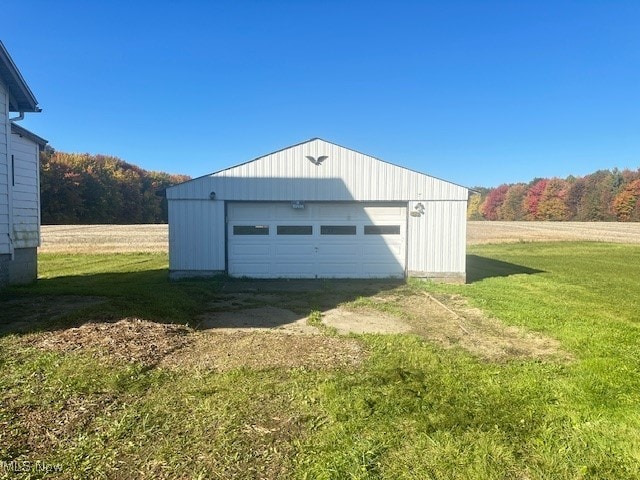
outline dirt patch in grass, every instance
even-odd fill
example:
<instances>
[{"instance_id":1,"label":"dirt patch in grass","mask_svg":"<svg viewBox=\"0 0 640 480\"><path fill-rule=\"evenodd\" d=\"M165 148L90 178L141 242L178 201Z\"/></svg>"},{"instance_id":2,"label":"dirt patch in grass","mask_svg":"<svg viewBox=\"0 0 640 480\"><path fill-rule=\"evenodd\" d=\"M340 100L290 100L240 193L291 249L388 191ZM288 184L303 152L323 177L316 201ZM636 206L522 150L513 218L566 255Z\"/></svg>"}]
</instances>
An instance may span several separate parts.
<instances>
[{"instance_id":1,"label":"dirt patch in grass","mask_svg":"<svg viewBox=\"0 0 640 480\"><path fill-rule=\"evenodd\" d=\"M191 368L220 371L225 371L242 367L257 370L268 369L276 367L287 368L327 369L345 367L354 367L361 363L366 356L366 352L361 343L354 339L314 335L286 335L275 333L238 331L231 333L200 332L194 335L194 342L187 347L173 353L162 360L160 366L171 368Z\"/></svg>"},{"instance_id":2,"label":"dirt patch in grass","mask_svg":"<svg viewBox=\"0 0 640 480\"><path fill-rule=\"evenodd\" d=\"M396 311L395 315L383 314L389 317L397 316L408 325L411 332L446 348L462 348L486 360L501 362L517 359L534 359L567 361L572 358L570 354L562 350L559 342L552 338L516 327L506 325L499 320L488 317L479 309L470 307L462 296L440 294L436 296L425 292L404 292L400 291L395 294L370 297L364 302L356 302L351 308L357 311Z\"/></svg>"},{"instance_id":3,"label":"dirt patch in grass","mask_svg":"<svg viewBox=\"0 0 640 480\"><path fill-rule=\"evenodd\" d=\"M314 334L319 332L316 328L307 324L306 316L295 313L287 309L269 306L262 307L224 311L208 312L200 316L198 320L198 328L203 329L211 329L220 332L255 331L275 331L286 334Z\"/></svg>"},{"instance_id":4,"label":"dirt patch in grass","mask_svg":"<svg viewBox=\"0 0 640 480\"><path fill-rule=\"evenodd\" d=\"M498 320L487 317L481 310L469 307L463 297L443 294L435 296L411 285L401 285L361 297L324 288L305 295L284 291L223 293L208 305L208 310L198 317L198 328L152 322L134 318L125 318L116 322L90 322L78 327L25 335L22 341L43 349L66 352L89 352L121 361L141 363L146 366L201 368L220 371L243 367L257 369L278 367L287 368L320 368L347 367L359 364L366 355L357 339L327 335L323 325L341 334L358 333L392 334L413 333L446 348L462 348L490 361L507 361L513 359L570 359L569 355L561 350L559 342L551 338L515 327L506 326ZM99 298L70 296L50 298L36 297L9 302L7 307L28 312L17 323L4 325L7 330L31 325L35 317L63 315L73 309L103 301ZM322 323L316 324L307 317L312 310Z\"/></svg>"},{"instance_id":5,"label":"dirt patch in grass","mask_svg":"<svg viewBox=\"0 0 640 480\"><path fill-rule=\"evenodd\" d=\"M377 333L382 334L409 333L412 329L411 325L402 319L394 316L375 311L364 309L350 310L340 307L327 311L322 314L322 322L329 327L335 328L337 332L341 334L356 333Z\"/></svg>"},{"instance_id":6,"label":"dirt patch in grass","mask_svg":"<svg viewBox=\"0 0 640 480\"><path fill-rule=\"evenodd\" d=\"M122 361L141 363L148 367L159 366L173 368L196 368L219 371L225 371L236 368L265 369L274 367L319 369L356 366L367 354L358 340L305 334L283 334L278 331L268 332L257 330L230 329L221 331L196 331L184 326L156 323L133 318L128 318L112 323L88 323L76 328L35 334L23 337L22 342L40 349L64 352L85 352Z\"/></svg>"}]
</instances>

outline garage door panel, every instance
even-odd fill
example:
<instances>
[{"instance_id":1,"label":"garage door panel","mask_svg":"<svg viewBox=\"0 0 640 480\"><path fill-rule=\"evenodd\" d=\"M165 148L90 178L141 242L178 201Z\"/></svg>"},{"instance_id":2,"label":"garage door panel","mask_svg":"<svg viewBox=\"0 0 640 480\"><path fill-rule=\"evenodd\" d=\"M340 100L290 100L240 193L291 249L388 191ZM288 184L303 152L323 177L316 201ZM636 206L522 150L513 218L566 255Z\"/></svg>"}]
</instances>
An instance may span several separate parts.
<instances>
[{"instance_id":1,"label":"garage door panel","mask_svg":"<svg viewBox=\"0 0 640 480\"><path fill-rule=\"evenodd\" d=\"M262 263L258 262L235 262L234 265L234 274L241 276L269 275L271 271L271 266L270 262L266 262Z\"/></svg>"},{"instance_id":2,"label":"garage door panel","mask_svg":"<svg viewBox=\"0 0 640 480\"><path fill-rule=\"evenodd\" d=\"M271 253L270 245L267 245L254 243L252 244L247 244L233 245L230 249L230 253L234 256L258 256L269 257Z\"/></svg>"},{"instance_id":3,"label":"garage door panel","mask_svg":"<svg viewBox=\"0 0 640 480\"><path fill-rule=\"evenodd\" d=\"M375 218L377 222L386 221L392 221L401 218L405 218L405 209L402 207L364 207L364 215L365 219L371 219Z\"/></svg>"},{"instance_id":4,"label":"garage door panel","mask_svg":"<svg viewBox=\"0 0 640 480\"><path fill-rule=\"evenodd\" d=\"M359 263L353 262L323 262L322 267L324 277L325 276L332 277L333 274L340 275L340 274L345 275L354 275L358 272L359 268Z\"/></svg>"},{"instance_id":5,"label":"garage door panel","mask_svg":"<svg viewBox=\"0 0 640 480\"><path fill-rule=\"evenodd\" d=\"M393 244L381 244L377 245L362 245L362 252L363 256L378 257L383 257L390 256L399 259L404 249L403 249L401 245Z\"/></svg>"},{"instance_id":6,"label":"garage door panel","mask_svg":"<svg viewBox=\"0 0 640 480\"><path fill-rule=\"evenodd\" d=\"M314 247L311 245L289 244L283 245L276 245L275 250L276 257L299 256L305 256L307 257L315 254Z\"/></svg>"},{"instance_id":7,"label":"garage door panel","mask_svg":"<svg viewBox=\"0 0 640 480\"><path fill-rule=\"evenodd\" d=\"M391 264L387 263L370 263L368 265L367 272L369 277L391 276L400 277L404 276L404 270L399 264L395 263Z\"/></svg>"},{"instance_id":8,"label":"garage door panel","mask_svg":"<svg viewBox=\"0 0 640 480\"><path fill-rule=\"evenodd\" d=\"M314 278L315 276L313 263L294 263L278 262L275 267L276 276L295 276L301 278Z\"/></svg>"},{"instance_id":9,"label":"garage door panel","mask_svg":"<svg viewBox=\"0 0 640 480\"><path fill-rule=\"evenodd\" d=\"M360 248L360 246L351 244L341 243L330 244L324 243L318 244L318 255L323 256L352 256L357 255Z\"/></svg>"}]
</instances>

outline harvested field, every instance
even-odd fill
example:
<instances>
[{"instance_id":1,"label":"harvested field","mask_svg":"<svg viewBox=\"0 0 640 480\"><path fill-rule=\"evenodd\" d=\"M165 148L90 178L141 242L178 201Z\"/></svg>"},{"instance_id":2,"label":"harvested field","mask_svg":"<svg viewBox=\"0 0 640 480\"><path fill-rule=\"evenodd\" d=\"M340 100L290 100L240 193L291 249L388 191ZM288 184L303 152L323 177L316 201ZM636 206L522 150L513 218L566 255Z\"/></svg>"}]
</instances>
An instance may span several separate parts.
<instances>
[{"instance_id":1,"label":"harvested field","mask_svg":"<svg viewBox=\"0 0 640 480\"><path fill-rule=\"evenodd\" d=\"M137 252L168 252L168 226L164 224L147 224L145 225L50 225L41 227L42 243L39 251L45 253L114 253Z\"/></svg>"},{"instance_id":2,"label":"harvested field","mask_svg":"<svg viewBox=\"0 0 640 480\"><path fill-rule=\"evenodd\" d=\"M56 225L42 226L42 245L39 252L48 253L114 253L137 252L168 252L168 225L150 224L148 225ZM640 243L640 223L592 222L504 222L468 221L467 241L468 245L495 243L510 243L540 241L591 241L625 243Z\"/></svg>"},{"instance_id":3,"label":"harvested field","mask_svg":"<svg viewBox=\"0 0 640 480\"><path fill-rule=\"evenodd\" d=\"M467 232L467 244L511 243L541 241L591 241L621 243L640 243L640 223L594 222L541 222L469 221Z\"/></svg>"}]
</instances>

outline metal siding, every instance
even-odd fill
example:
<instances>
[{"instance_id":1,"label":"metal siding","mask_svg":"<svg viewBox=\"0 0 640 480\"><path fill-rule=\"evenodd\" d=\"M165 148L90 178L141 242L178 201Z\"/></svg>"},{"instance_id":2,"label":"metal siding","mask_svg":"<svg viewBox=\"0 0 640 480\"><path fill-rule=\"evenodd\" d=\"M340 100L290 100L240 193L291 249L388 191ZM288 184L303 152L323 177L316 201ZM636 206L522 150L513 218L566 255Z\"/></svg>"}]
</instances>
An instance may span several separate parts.
<instances>
[{"instance_id":1,"label":"metal siding","mask_svg":"<svg viewBox=\"0 0 640 480\"><path fill-rule=\"evenodd\" d=\"M256 159L251 162L169 188L167 192L169 198L198 199L207 199L210 191L215 191L218 199L229 200L270 201L295 200L322 201L390 201L427 200L466 200L468 192L466 188L427 175L412 171L324 141L318 139ZM319 166L313 164L305 156L329 155L327 159Z\"/></svg>"},{"instance_id":2,"label":"metal siding","mask_svg":"<svg viewBox=\"0 0 640 480\"><path fill-rule=\"evenodd\" d=\"M171 271L182 270L203 270L208 271L225 269L225 257L224 253L225 233L224 202L207 200L192 200L190 201L169 201L169 258Z\"/></svg>"},{"instance_id":3,"label":"metal siding","mask_svg":"<svg viewBox=\"0 0 640 480\"><path fill-rule=\"evenodd\" d=\"M425 207L425 214L420 217L409 217L408 226L408 264L407 268L409 272L422 272L428 274L465 273L466 267L466 201L451 202L442 201L438 202L422 202ZM417 202L411 202L409 206L410 210L414 209Z\"/></svg>"}]
</instances>

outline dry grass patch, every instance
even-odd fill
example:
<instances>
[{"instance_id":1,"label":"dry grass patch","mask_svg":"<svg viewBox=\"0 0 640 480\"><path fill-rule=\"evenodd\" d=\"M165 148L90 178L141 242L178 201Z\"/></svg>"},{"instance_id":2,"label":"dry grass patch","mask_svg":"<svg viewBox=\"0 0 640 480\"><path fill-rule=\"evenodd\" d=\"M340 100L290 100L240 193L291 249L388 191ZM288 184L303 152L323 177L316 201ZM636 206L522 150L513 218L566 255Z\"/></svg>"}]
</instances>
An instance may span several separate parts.
<instances>
[{"instance_id":1,"label":"dry grass patch","mask_svg":"<svg viewBox=\"0 0 640 480\"><path fill-rule=\"evenodd\" d=\"M219 333L201 332L194 335L194 342L187 347L164 358L159 366L175 369L202 369L222 372L239 368L248 368L254 370L262 370L274 368L300 368L319 370L356 367L366 358L367 354L361 343L354 339L331 337L320 335L291 335L275 333L249 332Z\"/></svg>"},{"instance_id":2,"label":"dry grass patch","mask_svg":"<svg viewBox=\"0 0 640 480\"><path fill-rule=\"evenodd\" d=\"M147 366L153 366L168 354L189 344L192 340L189 334L193 331L187 327L177 325L156 323L134 318L126 318L115 322L90 322L78 327L38 334L26 337L24 341L40 349L62 352L90 352L98 355L128 362L137 362Z\"/></svg>"}]
</instances>

